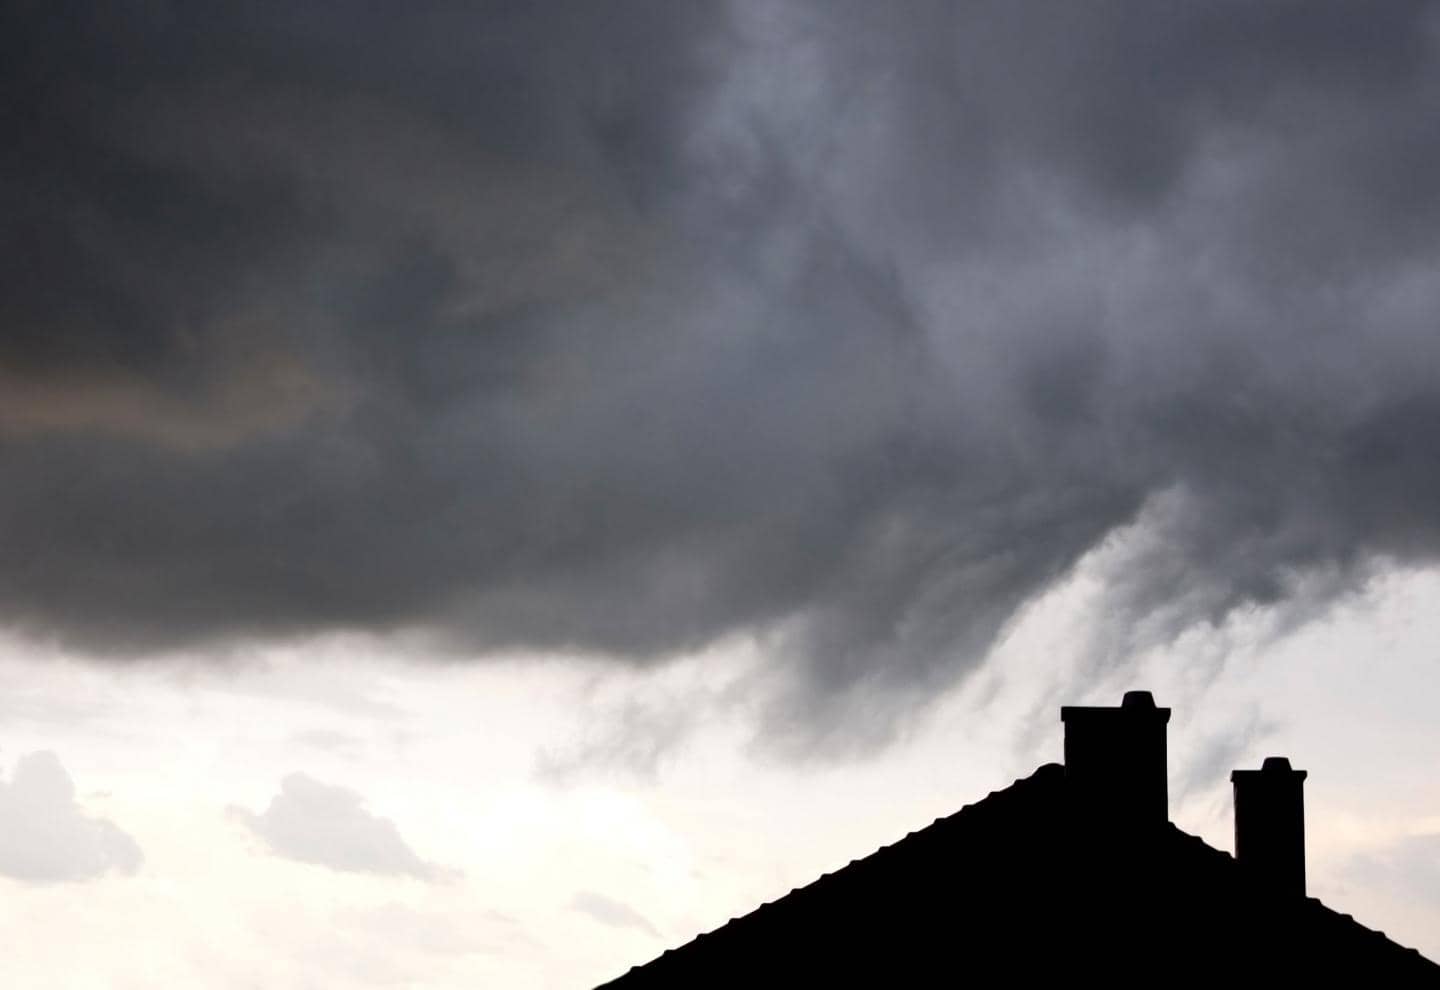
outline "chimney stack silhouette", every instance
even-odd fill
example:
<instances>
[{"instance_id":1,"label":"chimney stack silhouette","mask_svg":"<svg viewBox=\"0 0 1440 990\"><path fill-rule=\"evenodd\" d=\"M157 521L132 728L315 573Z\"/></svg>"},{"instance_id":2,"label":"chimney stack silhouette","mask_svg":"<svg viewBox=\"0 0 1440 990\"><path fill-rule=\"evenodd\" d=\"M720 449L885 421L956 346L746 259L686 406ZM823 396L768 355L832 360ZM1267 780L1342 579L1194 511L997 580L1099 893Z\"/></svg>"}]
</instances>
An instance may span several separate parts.
<instances>
[{"instance_id":1,"label":"chimney stack silhouette","mask_svg":"<svg viewBox=\"0 0 1440 990\"><path fill-rule=\"evenodd\" d=\"M1073 798L1093 821L1112 826L1156 825L1168 821L1167 752L1166 729L1171 709L1157 707L1149 691L1127 691L1119 707L1062 706L1061 715L1064 726L1064 759L1066 776Z\"/></svg>"},{"instance_id":2,"label":"chimney stack silhouette","mask_svg":"<svg viewBox=\"0 0 1440 990\"><path fill-rule=\"evenodd\" d=\"M1286 757L1266 757L1260 770L1234 770L1231 775L1234 797L1235 853L1237 862L1258 881L1281 895L1303 897L1306 889L1305 872L1303 786L1307 771L1293 769Z\"/></svg>"}]
</instances>

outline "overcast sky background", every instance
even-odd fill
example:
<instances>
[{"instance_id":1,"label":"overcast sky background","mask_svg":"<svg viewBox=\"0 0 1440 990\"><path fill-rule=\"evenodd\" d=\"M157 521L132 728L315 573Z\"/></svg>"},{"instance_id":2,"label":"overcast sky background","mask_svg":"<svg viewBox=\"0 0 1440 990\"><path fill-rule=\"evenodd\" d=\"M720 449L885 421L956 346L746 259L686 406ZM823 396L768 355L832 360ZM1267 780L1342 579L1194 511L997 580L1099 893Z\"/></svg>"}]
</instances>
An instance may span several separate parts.
<instances>
[{"instance_id":1,"label":"overcast sky background","mask_svg":"<svg viewBox=\"0 0 1440 990\"><path fill-rule=\"evenodd\" d=\"M1311 890L1336 907L1440 957L1440 731L1433 716L1440 674L1440 6L1430 3L615 2L33 2L0 12L0 216L0 667L0 918L17 938L0 966L24 986L583 986L614 974L1058 758L1058 707L1148 687L1171 706L1172 816L1228 849L1228 771L1277 751L1307 770Z\"/></svg>"}]
</instances>

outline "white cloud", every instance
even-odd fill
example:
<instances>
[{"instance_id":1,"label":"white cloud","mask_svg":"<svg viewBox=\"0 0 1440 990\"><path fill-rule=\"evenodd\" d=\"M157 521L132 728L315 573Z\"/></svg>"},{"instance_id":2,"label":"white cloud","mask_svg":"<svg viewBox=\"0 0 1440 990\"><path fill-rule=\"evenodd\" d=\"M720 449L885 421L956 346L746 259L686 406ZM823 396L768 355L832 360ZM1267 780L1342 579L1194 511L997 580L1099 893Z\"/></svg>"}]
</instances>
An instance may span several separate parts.
<instances>
[{"instance_id":1,"label":"white cloud","mask_svg":"<svg viewBox=\"0 0 1440 990\"><path fill-rule=\"evenodd\" d=\"M452 879L457 872L424 861L406 844L392 820L370 814L361 795L347 788L325 784L302 773L291 773L282 780L280 792L260 816L233 805L228 813L265 841L273 854L346 872L409 876L428 881Z\"/></svg>"},{"instance_id":2,"label":"white cloud","mask_svg":"<svg viewBox=\"0 0 1440 990\"><path fill-rule=\"evenodd\" d=\"M571 908L609 927L636 929L658 938L660 934L651 922L628 905L592 891L583 891L576 894L570 904Z\"/></svg>"},{"instance_id":3,"label":"white cloud","mask_svg":"<svg viewBox=\"0 0 1440 990\"><path fill-rule=\"evenodd\" d=\"M1367 885L1385 888L1398 896L1433 909L1440 908L1440 834L1409 835L1383 848L1356 855L1344 870L1346 874Z\"/></svg>"},{"instance_id":4,"label":"white cloud","mask_svg":"<svg viewBox=\"0 0 1440 990\"><path fill-rule=\"evenodd\" d=\"M92 879L113 870L130 875L136 871L143 860L141 850L133 838L107 819L88 816L76 801L73 781L53 752L43 751L26 754L18 760L9 781L0 781L0 874L30 883L49 883Z\"/></svg>"}]
</instances>

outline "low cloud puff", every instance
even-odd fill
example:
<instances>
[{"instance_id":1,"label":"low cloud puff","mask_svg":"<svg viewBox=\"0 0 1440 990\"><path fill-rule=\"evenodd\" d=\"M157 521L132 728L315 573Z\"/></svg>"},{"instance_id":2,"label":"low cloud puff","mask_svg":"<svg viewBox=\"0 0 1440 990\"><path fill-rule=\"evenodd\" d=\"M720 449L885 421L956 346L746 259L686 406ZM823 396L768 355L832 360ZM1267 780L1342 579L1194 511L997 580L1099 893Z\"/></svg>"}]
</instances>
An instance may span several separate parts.
<instances>
[{"instance_id":1,"label":"low cloud puff","mask_svg":"<svg viewBox=\"0 0 1440 990\"><path fill-rule=\"evenodd\" d=\"M246 809L233 806L228 809L229 816L242 824L265 842L271 852L284 858L346 872L412 877L423 881L442 881L457 878L457 871L425 862L405 843L393 821L367 811L364 798L354 790L322 783L302 773L291 773L281 781L281 790L259 816Z\"/></svg>"},{"instance_id":2,"label":"low cloud puff","mask_svg":"<svg viewBox=\"0 0 1440 990\"><path fill-rule=\"evenodd\" d=\"M570 904L571 909L583 914L607 927L633 929L658 938L660 934L650 921L628 905L593 891L583 891L575 894Z\"/></svg>"},{"instance_id":3,"label":"low cloud puff","mask_svg":"<svg viewBox=\"0 0 1440 990\"><path fill-rule=\"evenodd\" d=\"M36 884L95 879L109 872L134 874L144 858L136 841L111 821L86 814L75 799L74 783L54 752L28 753L18 760L8 782L0 779L0 875Z\"/></svg>"}]
</instances>

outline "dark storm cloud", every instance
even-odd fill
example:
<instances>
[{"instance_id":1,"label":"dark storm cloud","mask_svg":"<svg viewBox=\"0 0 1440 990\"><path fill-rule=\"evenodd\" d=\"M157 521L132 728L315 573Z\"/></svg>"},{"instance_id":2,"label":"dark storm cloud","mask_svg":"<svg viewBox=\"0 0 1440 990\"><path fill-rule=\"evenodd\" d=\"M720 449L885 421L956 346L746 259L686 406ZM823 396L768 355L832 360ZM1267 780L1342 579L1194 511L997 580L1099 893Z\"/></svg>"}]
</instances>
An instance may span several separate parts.
<instances>
[{"instance_id":1,"label":"dark storm cloud","mask_svg":"<svg viewBox=\"0 0 1440 990\"><path fill-rule=\"evenodd\" d=\"M117 654L334 627L430 629L467 652L519 647L658 659L739 632L767 636L781 689L772 718L818 740L836 731L883 739L895 714L971 669L1017 609L1116 532L1145 532L1113 577L1109 615L1120 627L1159 614L1167 630L1293 595L1307 573L1347 574L1379 557L1430 559L1440 545L1439 141L1436 7L1427 4L471 3L12 3L0 29L5 119L0 347L0 607L12 626Z\"/></svg>"}]
</instances>

